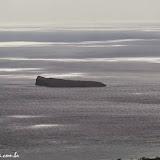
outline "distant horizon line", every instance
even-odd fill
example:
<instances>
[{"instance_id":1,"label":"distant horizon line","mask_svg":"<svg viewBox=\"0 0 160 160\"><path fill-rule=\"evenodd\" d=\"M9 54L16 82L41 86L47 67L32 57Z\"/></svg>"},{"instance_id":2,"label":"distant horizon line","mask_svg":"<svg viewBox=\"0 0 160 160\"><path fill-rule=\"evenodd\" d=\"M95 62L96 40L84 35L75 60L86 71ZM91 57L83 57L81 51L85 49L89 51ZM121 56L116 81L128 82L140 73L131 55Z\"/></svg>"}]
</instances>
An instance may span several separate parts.
<instances>
[{"instance_id":1,"label":"distant horizon line","mask_svg":"<svg viewBox=\"0 0 160 160\"><path fill-rule=\"evenodd\" d=\"M15 22L2 22L1 21L0 26L8 25L9 26L44 26L49 25L51 26L56 25L60 26L61 25L68 26L72 26L87 25L98 25L113 24L121 24L119 25L124 24L159 24L160 22L160 21L68 21L70 22L66 21L67 22L63 21L64 22L60 21L56 21L58 22L23 22L19 23Z\"/></svg>"}]
</instances>

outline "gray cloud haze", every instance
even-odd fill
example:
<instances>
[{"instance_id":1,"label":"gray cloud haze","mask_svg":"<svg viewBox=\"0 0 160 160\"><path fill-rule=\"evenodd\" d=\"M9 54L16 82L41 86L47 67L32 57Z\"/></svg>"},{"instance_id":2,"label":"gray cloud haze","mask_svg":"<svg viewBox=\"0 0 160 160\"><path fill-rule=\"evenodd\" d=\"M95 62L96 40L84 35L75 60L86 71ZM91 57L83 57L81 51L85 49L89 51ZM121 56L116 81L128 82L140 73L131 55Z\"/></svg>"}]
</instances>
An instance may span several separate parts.
<instances>
[{"instance_id":1,"label":"gray cloud haze","mask_svg":"<svg viewBox=\"0 0 160 160\"><path fill-rule=\"evenodd\" d=\"M102 22L119 21L128 22L132 21L149 22L160 22L160 0L0 0L0 23L7 23L11 22L18 23L43 23L72 22L79 22L77 21L86 22L94 22L98 21Z\"/></svg>"}]
</instances>

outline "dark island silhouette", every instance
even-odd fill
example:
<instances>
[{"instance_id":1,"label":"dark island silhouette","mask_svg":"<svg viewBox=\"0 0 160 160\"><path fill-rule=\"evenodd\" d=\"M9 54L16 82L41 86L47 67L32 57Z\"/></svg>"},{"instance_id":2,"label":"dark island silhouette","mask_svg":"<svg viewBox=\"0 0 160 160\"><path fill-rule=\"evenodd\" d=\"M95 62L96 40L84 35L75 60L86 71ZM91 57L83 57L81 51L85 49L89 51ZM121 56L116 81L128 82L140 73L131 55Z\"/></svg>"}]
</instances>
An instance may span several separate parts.
<instances>
[{"instance_id":1,"label":"dark island silhouette","mask_svg":"<svg viewBox=\"0 0 160 160\"><path fill-rule=\"evenodd\" d=\"M136 160L160 160L160 157L150 158L143 157L139 159ZM122 160L121 157L120 159L116 159L118 160ZM132 160L132 159L133 158L129 159Z\"/></svg>"},{"instance_id":2,"label":"dark island silhouette","mask_svg":"<svg viewBox=\"0 0 160 160\"><path fill-rule=\"evenodd\" d=\"M106 85L100 82L92 81L87 81L71 80L58 79L54 78L47 78L39 76L38 76L36 80L36 81L35 85L39 86L54 87L105 87Z\"/></svg>"},{"instance_id":3,"label":"dark island silhouette","mask_svg":"<svg viewBox=\"0 0 160 160\"><path fill-rule=\"evenodd\" d=\"M138 160L160 160L160 157L153 158L149 158L143 157Z\"/></svg>"}]
</instances>

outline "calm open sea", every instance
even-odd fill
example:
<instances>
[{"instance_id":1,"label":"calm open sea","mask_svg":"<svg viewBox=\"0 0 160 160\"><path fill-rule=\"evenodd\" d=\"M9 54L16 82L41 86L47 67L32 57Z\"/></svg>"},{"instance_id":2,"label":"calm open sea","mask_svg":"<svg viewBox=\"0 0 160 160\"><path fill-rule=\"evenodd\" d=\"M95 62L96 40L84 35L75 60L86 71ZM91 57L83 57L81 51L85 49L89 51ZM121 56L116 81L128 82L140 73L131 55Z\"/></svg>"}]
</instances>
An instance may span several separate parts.
<instances>
[{"instance_id":1,"label":"calm open sea","mask_svg":"<svg viewBox=\"0 0 160 160\"><path fill-rule=\"evenodd\" d=\"M127 159L131 158L150 157L160 156L160 32L158 24L131 24L127 25L113 24L106 24L99 27L94 26L84 27L79 27L27 26L12 27L6 26L0 26L0 133L0 154L10 154L18 151L21 160L108 160L120 158ZM48 77L52 77L69 79L92 80L99 81L105 83L108 87L100 88L51 88L34 86L37 75Z\"/></svg>"}]
</instances>

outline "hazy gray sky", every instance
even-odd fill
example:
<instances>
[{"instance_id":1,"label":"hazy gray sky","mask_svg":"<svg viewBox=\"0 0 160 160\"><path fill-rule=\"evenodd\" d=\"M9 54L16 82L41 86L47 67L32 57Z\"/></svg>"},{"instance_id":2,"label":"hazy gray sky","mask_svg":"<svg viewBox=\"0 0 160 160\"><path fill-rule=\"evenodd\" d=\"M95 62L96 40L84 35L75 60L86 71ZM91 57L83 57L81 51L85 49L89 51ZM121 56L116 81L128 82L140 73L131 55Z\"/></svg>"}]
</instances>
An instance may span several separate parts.
<instances>
[{"instance_id":1,"label":"hazy gray sky","mask_svg":"<svg viewBox=\"0 0 160 160\"><path fill-rule=\"evenodd\" d=\"M126 22L131 21L144 21L148 22L155 21L160 21L160 0L0 0L0 23L6 22L23 23L42 23L46 22L50 23L65 22L78 22L76 21L85 22L94 22L99 21L103 22L118 21L122 21Z\"/></svg>"}]
</instances>

